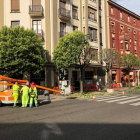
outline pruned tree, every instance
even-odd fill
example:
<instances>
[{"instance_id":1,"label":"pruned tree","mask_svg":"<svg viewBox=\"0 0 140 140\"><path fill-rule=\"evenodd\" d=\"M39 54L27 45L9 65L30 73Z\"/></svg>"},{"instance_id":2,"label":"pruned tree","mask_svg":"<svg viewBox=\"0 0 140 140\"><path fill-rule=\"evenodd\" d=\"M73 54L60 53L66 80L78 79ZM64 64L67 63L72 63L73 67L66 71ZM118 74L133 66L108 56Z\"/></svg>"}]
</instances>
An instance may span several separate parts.
<instances>
[{"instance_id":1,"label":"pruned tree","mask_svg":"<svg viewBox=\"0 0 140 140\"><path fill-rule=\"evenodd\" d=\"M133 69L134 71L134 68L140 66L140 60L134 55L130 54L126 54L122 56L119 63L120 63L120 65L124 67L124 69L125 67L128 72L129 76L129 89L130 87L130 73Z\"/></svg>"},{"instance_id":2,"label":"pruned tree","mask_svg":"<svg viewBox=\"0 0 140 140\"><path fill-rule=\"evenodd\" d=\"M81 32L79 31L75 31L72 33L70 33L66 35L62 38L59 41L53 53L53 60L56 65L57 69L65 68L69 68L70 66L74 65L75 67L80 69L81 76L80 81L80 93L83 94L83 76L85 68L91 64L91 61L95 55L91 54L91 48L88 42L89 36L91 35L85 35Z\"/></svg>"},{"instance_id":3,"label":"pruned tree","mask_svg":"<svg viewBox=\"0 0 140 140\"><path fill-rule=\"evenodd\" d=\"M121 56L118 50L114 49L115 48L111 48L109 49L104 49L99 52L99 61L101 62L102 66L104 66L106 70L108 76L109 88L111 88L111 70L113 66L113 64L118 64L120 59L120 55Z\"/></svg>"},{"instance_id":4,"label":"pruned tree","mask_svg":"<svg viewBox=\"0 0 140 140\"><path fill-rule=\"evenodd\" d=\"M13 28L5 26L0 30L0 74L9 76L13 77L14 76L18 76L24 74L22 73L36 74L43 70L46 63L45 55L47 55L47 53L44 49L42 40L40 40L37 34L31 29L26 29L23 27L19 27Z\"/></svg>"}]
</instances>

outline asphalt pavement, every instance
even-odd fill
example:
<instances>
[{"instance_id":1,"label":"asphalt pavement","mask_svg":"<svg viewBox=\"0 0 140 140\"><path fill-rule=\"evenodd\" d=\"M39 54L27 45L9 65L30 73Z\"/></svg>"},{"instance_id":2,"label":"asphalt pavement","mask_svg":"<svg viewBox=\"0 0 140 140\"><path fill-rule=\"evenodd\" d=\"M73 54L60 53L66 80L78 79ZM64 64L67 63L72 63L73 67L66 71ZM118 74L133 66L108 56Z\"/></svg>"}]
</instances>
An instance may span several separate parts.
<instances>
[{"instance_id":1,"label":"asphalt pavement","mask_svg":"<svg viewBox=\"0 0 140 140\"><path fill-rule=\"evenodd\" d=\"M38 107L30 108L12 108L12 106L6 106L0 107L0 140L140 140L140 105L134 106L130 104L132 104L140 102L137 98L140 98L137 94L132 96L128 96L124 97L120 96L106 97L99 98L94 101L89 99L70 99L56 100L49 103L45 102ZM123 102L125 101L126 103L119 104L119 102ZM115 102L108 102L113 100Z\"/></svg>"}]
</instances>

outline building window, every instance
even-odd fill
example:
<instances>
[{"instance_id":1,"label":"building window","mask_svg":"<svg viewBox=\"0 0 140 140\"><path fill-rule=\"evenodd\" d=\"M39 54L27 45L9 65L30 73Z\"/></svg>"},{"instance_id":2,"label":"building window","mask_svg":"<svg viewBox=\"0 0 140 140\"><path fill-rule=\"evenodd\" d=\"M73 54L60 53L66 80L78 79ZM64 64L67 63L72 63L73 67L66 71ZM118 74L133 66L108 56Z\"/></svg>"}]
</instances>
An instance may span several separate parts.
<instances>
[{"instance_id":1,"label":"building window","mask_svg":"<svg viewBox=\"0 0 140 140\"><path fill-rule=\"evenodd\" d=\"M73 31L78 30L78 27L77 26L73 26Z\"/></svg>"},{"instance_id":2,"label":"building window","mask_svg":"<svg viewBox=\"0 0 140 140\"><path fill-rule=\"evenodd\" d=\"M130 22L130 16L128 16L128 22Z\"/></svg>"},{"instance_id":3,"label":"building window","mask_svg":"<svg viewBox=\"0 0 140 140\"><path fill-rule=\"evenodd\" d=\"M125 41L125 50L129 50L128 41Z\"/></svg>"},{"instance_id":4,"label":"building window","mask_svg":"<svg viewBox=\"0 0 140 140\"><path fill-rule=\"evenodd\" d=\"M123 30L121 28L120 33L121 35L123 31Z\"/></svg>"},{"instance_id":5,"label":"building window","mask_svg":"<svg viewBox=\"0 0 140 140\"><path fill-rule=\"evenodd\" d=\"M134 31L134 40L136 40L136 31Z\"/></svg>"},{"instance_id":6,"label":"building window","mask_svg":"<svg viewBox=\"0 0 140 140\"><path fill-rule=\"evenodd\" d=\"M120 19L123 20L122 16L122 12L120 12Z\"/></svg>"},{"instance_id":7,"label":"building window","mask_svg":"<svg viewBox=\"0 0 140 140\"><path fill-rule=\"evenodd\" d=\"M131 31L129 27L128 31L130 32Z\"/></svg>"},{"instance_id":8,"label":"building window","mask_svg":"<svg viewBox=\"0 0 140 140\"><path fill-rule=\"evenodd\" d=\"M97 41L97 29L96 29L89 27L90 39L90 41Z\"/></svg>"},{"instance_id":9,"label":"building window","mask_svg":"<svg viewBox=\"0 0 140 140\"><path fill-rule=\"evenodd\" d=\"M66 6L66 2L61 0L60 1L60 8L64 8L65 10Z\"/></svg>"},{"instance_id":10,"label":"building window","mask_svg":"<svg viewBox=\"0 0 140 140\"><path fill-rule=\"evenodd\" d=\"M33 20L33 28L36 34L41 34L42 33L41 24L41 20Z\"/></svg>"},{"instance_id":11,"label":"building window","mask_svg":"<svg viewBox=\"0 0 140 140\"><path fill-rule=\"evenodd\" d=\"M111 24L111 32L114 33L114 24Z\"/></svg>"},{"instance_id":12,"label":"building window","mask_svg":"<svg viewBox=\"0 0 140 140\"><path fill-rule=\"evenodd\" d=\"M115 48L115 41L116 40L112 39L112 48Z\"/></svg>"},{"instance_id":13,"label":"building window","mask_svg":"<svg viewBox=\"0 0 140 140\"><path fill-rule=\"evenodd\" d=\"M78 7L74 6L72 6L72 11L73 17L74 19L78 19Z\"/></svg>"},{"instance_id":14,"label":"building window","mask_svg":"<svg viewBox=\"0 0 140 140\"><path fill-rule=\"evenodd\" d=\"M83 27L83 32L85 35L85 27Z\"/></svg>"},{"instance_id":15,"label":"building window","mask_svg":"<svg viewBox=\"0 0 140 140\"><path fill-rule=\"evenodd\" d=\"M100 33L100 45L103 45L102 40L102 33Z\"/></svg>"},{"instance_id":16,"label":"building window","mask_svg":"<svg viewBox=\"0 0 140 140\"><path fill-rule=\"evenodd\" d=\"M11 21L11 25L13 29L14 28L18 26L20 26L20 21Z\"/></svg>"},{"instance_id":17,"label":"building window","mask_svg":"<svg viewBox=\"0 0 140 140\"><path fill-rule=\"evenodd\" d=\"M136 25L135 18L133 21L134 25Z\"/></svg>"},{"instance_id":18,"label":"building window","mask_svg":"<svg viewBox=\"0 0 140 140\"><path fill-rule=\"evenodd\" d=\"M121 49L123 49L123 41L121 40L120 44L121 42Z\"/></svg>"},{"instance_id":19,"label":"building window","mask_svg":"<svg viewBox=\"0 0 140 140\"><path fill-rule=\"evenodd\" d=\"M135 55L137 52L137 46L135 44Z\"/></svg>"},{"instance_id":20,"label":"building window","mask_svg":"<svg viewBox=\"0 0 140 140\"><path fill-rule=\"evenodd\" d=\"M101 28L102 26L102 20L100 19L102 19L100 15L99 17L99 23Z\"/></svg>"},{"instance_id":21,"label":"building window","mask_svg":"<svg viewBox=\"0 0 140 140\"><path fill-rule=\"evenodd\" d=\"M11 0L11 12L19 12L20 10L19 0Z\"/></svg>"},{"instance_id":22,"label":"building window","mask_svg":"<svg viewBox=\"0 0 140 140\"><path fill-rule=\"evenodd\" d=\"M66 23L64 23L60 22L60 37L63 37L66 33Z\"/></svg>"},{"instance_id":23,"label":"building window","mask_svg":"<svg viewBox=\"0 0 140 140\"><path fill-rule=\"evenodd\" d=\"M113 14L113 7L111 7L111 14Z\"/></svg>"},{"instance_id":24,"label":"building window","mask_svg":"<svg viewBox=\"0 0 140 140\"><path fill-rule=\"evenodd\" d=\"M103 9L101 7L101 0L99 0L99 9Z\"/></svg>"},{"instance_id":25,"label":"building window","mask_svg":"<svg viewBox=\"0 0 140 140\"><path fill-rule=\"evenodd\" d=\"M97 21L97 11L89 7L88 10L88 17L90 20Z\"/></svg>"}]
</instances>

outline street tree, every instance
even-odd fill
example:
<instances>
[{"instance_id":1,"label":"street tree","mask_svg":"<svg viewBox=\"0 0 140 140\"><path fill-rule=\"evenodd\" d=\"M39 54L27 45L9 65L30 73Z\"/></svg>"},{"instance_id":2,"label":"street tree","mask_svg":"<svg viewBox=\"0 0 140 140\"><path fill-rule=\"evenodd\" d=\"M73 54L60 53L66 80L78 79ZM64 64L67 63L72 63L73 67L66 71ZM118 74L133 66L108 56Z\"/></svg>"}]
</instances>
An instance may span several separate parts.
<instances>
[{"instance_id":1,"label":"street tree","mask_svg":"<svg viewBox=\"0 0 140 140\"><path fill-rule=\"evenodd\" d=\"M14 76L18 76L24 74L22 73L36 74L43 70L46 63L46 61L45 57L47 54L43 47L43 43L41 39L39 39L38 35L32 30L34 29L26 29L23 27L19 27L13 28L5 26L0 30L0 74L9 76L13 77Z\"/></svg>"},{"instance_id":2,"label":"street tree","mask_svg":"<svg viewBox=\"0 0 140 140\"><path fill-rule=\"evenodd\" d=\"M91 48L88 42L89 38L89 35L85 35L81 32L79 31L75 31L72 33L70 33L61 38L60 39L53 53L53 60L56 65L57 69L66 68L68 68L73 65L76 68L80 69L81 76L80 81L80 93L83 94L83 76L85 68L89 65L92 59L93 56L94 58L94 55L91 55Z\"/></svg>"},{"instance_id":3,"label":"street tree","mask_svg":"<svg viewBox=\"0 0 140 140\"><path fill-rule=\"evenodd\" d=\"M108 49L104 49L99 52L99 60L101 63L103 67L105 67L107 73L107 77L109 85L110 90L111 88L111 70L113 66L113 64L118 64L119 62L120 56L121 56L118 50L114 49L115 48L112 48Z\"/></svg>"},{"instance_id":4,"label":"street tree","mask_svg":"<svg viewBox=\"0 0 140 140\"><path fill-rule=\"evenodd\" d=\"M134 55L130 54L126 54L122 56L119 63L120 63L120 65L124 67L128 72L129 76L129 82L128 80L129 84L129 89L130 87L130 73L133 69L134 71L134 68L140 66L140 60Z\"/></svg>"}]
</instances>

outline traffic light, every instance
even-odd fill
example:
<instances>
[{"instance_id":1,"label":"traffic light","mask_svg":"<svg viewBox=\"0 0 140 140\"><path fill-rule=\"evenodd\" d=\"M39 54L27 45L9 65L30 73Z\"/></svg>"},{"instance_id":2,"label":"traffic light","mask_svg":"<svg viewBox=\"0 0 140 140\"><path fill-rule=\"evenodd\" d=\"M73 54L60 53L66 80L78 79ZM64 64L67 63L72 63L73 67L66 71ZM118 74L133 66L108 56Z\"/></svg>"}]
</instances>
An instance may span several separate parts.
<instances>
[{"instance_id":1,"label":"traffic light","mask_svg":"<svg viewBox=\"0 0 140 140\"><path fill-rule=\"evenodd\" d=\"M61 68L59 71L59 80L63 80L64 74L64 72Z\"/></svg>"},{"instance_id":2,"label":"traffic light","mask_svg":"<svg viewBox=\"0 0 140 140\"><path fill-rule=\"evenodd\" d=\"M68 70L66 69L64 69L64 76L67 76L68 74Z\"/></svg>"}]
</instances>

